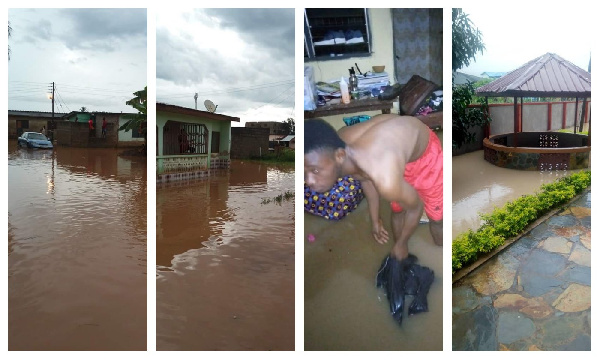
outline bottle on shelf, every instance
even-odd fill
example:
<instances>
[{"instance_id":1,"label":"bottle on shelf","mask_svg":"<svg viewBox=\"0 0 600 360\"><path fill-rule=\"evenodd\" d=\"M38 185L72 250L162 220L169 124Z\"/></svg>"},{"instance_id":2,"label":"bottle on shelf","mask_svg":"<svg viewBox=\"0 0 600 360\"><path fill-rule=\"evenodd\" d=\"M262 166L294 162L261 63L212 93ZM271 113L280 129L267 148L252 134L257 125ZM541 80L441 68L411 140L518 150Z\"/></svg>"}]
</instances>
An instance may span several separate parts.
<instances>
[{"instance_id":1,"label":"bottle on shelf","mask_svg":"<svg viewBox=\"0 0 600 360\"><path fill-rule=\"evenodd\" d=\"M340 89L342 97L342 101L345 105L346 104L350 103L350 96L349 91L348 84L343 77L342 77L340 81Z\"/></svg>"},{"instance_id":2,"label":"bottle on shelf","mask_svg":"<svg viewBox=\"0 0 600 360\"><path fill-rule=\"evenodd\" d=\"M355 67L351 67L349 70L350 75L349 78L349 88L352 99L357 99L359 98L358 85L358 79L355 73L354 68Z\"/></svg>"}]
</instances>

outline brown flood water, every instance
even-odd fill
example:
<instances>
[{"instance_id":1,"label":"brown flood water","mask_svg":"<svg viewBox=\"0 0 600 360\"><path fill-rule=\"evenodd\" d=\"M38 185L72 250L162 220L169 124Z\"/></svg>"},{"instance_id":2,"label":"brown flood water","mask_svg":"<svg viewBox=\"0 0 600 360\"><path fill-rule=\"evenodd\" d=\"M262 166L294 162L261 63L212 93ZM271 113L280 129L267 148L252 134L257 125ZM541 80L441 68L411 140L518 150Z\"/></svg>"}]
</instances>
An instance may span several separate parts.
<instances>
[{"instance_id":1,"label":"brown flood water","mask_svg":"<svg viewBox=\"0 0 600 360\"><path fill-rule=\"evenodd\" d=\"M452 239L470 229L475 230L481 226L480 213L489 213L496 207L500 207L510 201L514 200L523 195L533 194L539 190L542 184L549 183L576 171L527 171L501 168L491 164L484 160L482 151L477 151L466 154L452 157L452 202Z\"/></svg>"},{"instance_id":2,"label":"brown flood water","mask_svg":"<svg viewBox=\"0 0 600 360\"><path fill-rule=\"evenodd\" d=\"M294 166L277 166L232 160L231 171L212 176L209 180L197 180L157 186L157 350L294 350L295 307L294 302L295 273L294 268L294 201L261 204L263 198L272 198L288 191L294 191Z\"/></svg>"},{"instance_id":3,"label":"brown flood water","mask_svg":"<svg viewBox=\"0 0 600 360\"><path fill-rule=\"evenodd\" d=\"M8 350L146 350L146 197L146 158L120 158L116 149L89 149L58 147L54 151L17 149L16 141L9 139L8 171Z\"/></svg>"},{"instance_id":4,"label":"brown flood water","mask_svg":"<svg viewBox=\"0 0 600 360\"><path fill-rule=\"evenodd\" d=\"M388 255L393 244L393 239L385 245L377 244L372 237L367 203L364 199L356 210L340 221L330 221L308 213L304 215L305 286L304 323L305 350L442 350L442 283L442 248L434 244L427 225L420 225L409 241L409 251L419 257L419 264L431 268L436 275L428 296L429 312L406 317L406 309L413 297L406 297L405 316L401 326L394 321L389 310L389 303L383 291L376 288L375 280L377 271L384 257ZM389 205L382 203L380 213L386 229L391 233ZM306 238L310 233L316 236L315 242L309 243Z\"/></svg>"}]
</instances>

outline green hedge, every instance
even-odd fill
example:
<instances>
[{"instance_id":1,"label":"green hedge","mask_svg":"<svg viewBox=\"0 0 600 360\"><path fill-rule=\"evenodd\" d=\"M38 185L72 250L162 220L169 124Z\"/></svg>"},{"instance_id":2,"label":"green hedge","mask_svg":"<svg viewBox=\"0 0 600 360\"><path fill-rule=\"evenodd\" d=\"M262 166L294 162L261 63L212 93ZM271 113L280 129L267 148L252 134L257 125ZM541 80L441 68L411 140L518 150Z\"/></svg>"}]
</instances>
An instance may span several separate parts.
<instances>
[{"instance_id":1,"label":"green hedge","mask_svg":"<svg viewBox=\"0 0 600 360\"><path fill-rule=\"evenodd\" d=\"M295 162L295 150L287 148L282 148L279 153L263 153L261 157L256 157L250 158L253 160L258 160L268 162Z\"/></svg>"},{"instance_id":2,"label":"green hedge","mask_svg":"<svg viewBox=\"0 0 600 360\"><path fill-rule=\"evenodd\" d=\"M508 203L503 208L496 208L489 214L480 215L484 224L476 231L470 230L457 236L452 243L452 265L453 273L476 260L478 256L489 252L504 244L505 240L521 233L531 223L555 207L565 203L591 184L591 171L586 170L562 178L552 183L541 186L541 191L533 195L526 195Z\"/></svg>"}]
</instances>

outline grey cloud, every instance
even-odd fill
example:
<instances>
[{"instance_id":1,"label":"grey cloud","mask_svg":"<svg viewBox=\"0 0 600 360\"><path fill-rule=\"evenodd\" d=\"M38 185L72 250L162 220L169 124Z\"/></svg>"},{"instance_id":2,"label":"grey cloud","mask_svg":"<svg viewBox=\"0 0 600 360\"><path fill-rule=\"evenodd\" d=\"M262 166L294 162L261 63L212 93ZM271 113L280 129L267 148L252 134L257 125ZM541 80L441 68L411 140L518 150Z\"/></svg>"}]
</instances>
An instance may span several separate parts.
<instances>
[{"instance_id":1,"label":"grey cloud","mask_svg":"<svg viewBox=\"0 0 600 360\"><path fill-rule=\"evenodd\" d=\"M13 36L21 39L25 42L35 44L39 42L51 41L53 37L53 33L52 24L49 20L45 19L39 19L41 20L31 23L27 23L22 27L19 26L22 24L12 24L13 28Z\"/></svg>"},{"instance_id":2,"label":"grey cloud","mask_svg":"<svg viewBox=\"0 0 600 360\"><path fill-rule=\"evenodd\" d=\"M294 9L205 9L204 12L208 15L217 18L223 28L230 28L238 32L242 38L249 42L258 44L263 47L272 49L276 52L277 56L294 56L294 49L295 33L294 28L295 20Z\"/></svg>"},{"instance_id":3,"label":"grey cloud","mask_svg":"<svg viewBox=\"0 0 600 360\"><path fill-rule=\"evenodd\" d=\"M172 34L166 29L157 28L157 78L172 84L166 92L164 87L157 88L157 100L182 106L193 107L193 94L196 90L201 94L199 100L210 99L217 103L221 111L246 113L252 109L263 106L267 103L284 108L292 108L294 104L294 88L292 84L255 88L259 85L294 79L294 11L277 11L249 9L233 10L221 10L199 11L184 14L185 21L193 22L210 22L237 32L252 50L248 51L242 58L230 57L223 57L217 52L207 49L190 46L193 34ZM186 91L190 92L189 97L181 97ZM230 92L232 88L246 90ZM264 111L266 106L257 111Z\"/></svg>"},{"instance_id":4,"label":"grey cloud","mask_svg":"<svg viewBox=\"0 0 600 360\"><path fill-rule=\"evenodd\" d=\"M62 9L58 12L64 21L68 21L72 24L72 28L60 36L67 47L71 49L82 49L86 50L95 49L105 51L113 51L119 48L119 44L124 41L133 40L142 47L146 47L146 40L147 22L146 9Z\"/></svg>"}]
</instances>

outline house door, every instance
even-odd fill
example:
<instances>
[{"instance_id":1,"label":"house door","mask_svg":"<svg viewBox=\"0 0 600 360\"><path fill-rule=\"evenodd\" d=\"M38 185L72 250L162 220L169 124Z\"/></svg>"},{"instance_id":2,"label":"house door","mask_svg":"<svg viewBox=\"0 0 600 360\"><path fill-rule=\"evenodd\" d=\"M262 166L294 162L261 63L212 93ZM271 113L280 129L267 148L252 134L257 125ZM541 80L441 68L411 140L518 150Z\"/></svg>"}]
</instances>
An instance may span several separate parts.
<instances>
[{"instance_id":1,"label":"house door","mask_svg":"<svg viewBox=\"0 0 600 360\"><path fill-rule=\"evenodd\" d=\"M29 120L16 120L17 135L19 138L22 134L24 132L29 130Z\"/></svg>"},{"instance_id":2,"label":"house door","mask_svg":"<svg viewBox=\"0 0 600 360\"><path fill-rule=\"evenodd\" d=\"M220 132L214 132L213 130L211 137L211 153L219 153L220 151Z\"/></svg>"}]
</instances>

